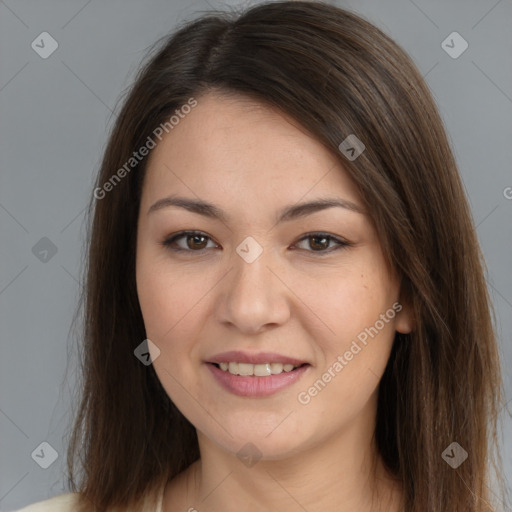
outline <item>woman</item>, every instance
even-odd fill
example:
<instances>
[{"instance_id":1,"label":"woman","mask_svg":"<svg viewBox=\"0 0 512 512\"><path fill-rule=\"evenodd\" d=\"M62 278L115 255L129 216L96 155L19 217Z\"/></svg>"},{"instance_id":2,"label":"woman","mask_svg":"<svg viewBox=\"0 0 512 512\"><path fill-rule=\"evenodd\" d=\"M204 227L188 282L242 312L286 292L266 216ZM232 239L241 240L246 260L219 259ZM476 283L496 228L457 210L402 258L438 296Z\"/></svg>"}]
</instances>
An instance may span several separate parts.
<instances>
[{"instance_id":1,"label":"woman","mask_svg":"<svg viewBox=\"0 0 512 512\"><path fill-rule=\"evenodd\" d=\"M489 471L493 458L501 385L497 349L479 247L456 165L431 94L411 59L380 30L352 13L321 3L293 1L257 5L240 15L214 14L193 21L168 39L142 69L116 121L94 189L85 303L84 388L68 456L72 493L23 509L27 511L157 510L162 512L251 510L470 512L494 510ZM84 472L80 482L75 479L77 457Z\"/></svg>"}]
</instances>

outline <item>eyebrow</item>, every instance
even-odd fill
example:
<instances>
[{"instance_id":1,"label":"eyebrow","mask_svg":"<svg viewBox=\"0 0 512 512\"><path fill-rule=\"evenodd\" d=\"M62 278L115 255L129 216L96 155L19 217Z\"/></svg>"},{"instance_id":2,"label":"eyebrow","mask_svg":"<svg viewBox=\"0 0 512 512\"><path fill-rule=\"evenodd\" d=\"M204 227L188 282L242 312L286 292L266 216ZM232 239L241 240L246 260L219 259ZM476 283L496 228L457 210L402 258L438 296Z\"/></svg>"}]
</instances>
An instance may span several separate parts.
<instances>
[{"instance_id":1,"label":"eyebrow","mask_svg":"<svg viewBox=\"0 0 512 512\"><path fill-rule=\"evenodd\" d=\"M288 206L282 209L276 221L281 222L289 221L315 213L329 208L340 207L364 215L365 211L353 202L339 198L320 198L312 201ZM156 201L148 210L147 214L173 206L183 208L191 212L210 218L219 220L227 224L229 220L228 215L220 208L212 204L205 201L186 198L178 196L169 196Z\"/></svg>"}]
</instances>

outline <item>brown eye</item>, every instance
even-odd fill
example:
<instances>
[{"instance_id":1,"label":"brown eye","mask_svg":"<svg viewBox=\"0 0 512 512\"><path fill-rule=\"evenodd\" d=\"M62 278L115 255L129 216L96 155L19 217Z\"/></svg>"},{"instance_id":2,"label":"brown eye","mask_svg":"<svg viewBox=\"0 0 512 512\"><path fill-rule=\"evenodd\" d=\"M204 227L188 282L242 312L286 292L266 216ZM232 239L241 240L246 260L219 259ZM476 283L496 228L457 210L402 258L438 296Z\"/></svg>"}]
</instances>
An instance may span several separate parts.
<instances>
[{"instance_id":1,"label":"brown eye","mask_svg":"<svg viewBox=\"0 0 512 512\"><path fill-rule=\"evenodd\" d=\"M206 249L209 241L211 241L210 237L200 232L180 232L163 241L162 245L170 250L176 251L195 252L200 252ZM182 243L184 239L185 244Z\"/></svg>"},{"instance_id":2,"label":"brown eye","mask_svg":"<svg viewBox=\"0 0 512 512\"><path fill-rule=\"evenodd\" d=\"M303 237L299 242L309 241L305 250L309 252L314 252L328 254L338 249L343 249L341 248L352 246L353 244L340 238L324 233L312 233ZM329 246L333 241L335 246Z\"/></svg>"},{"instance_id":3,"label":"brown eye","mask_svg":"<svg viewBox=\"0 0 512 512\"><path fill-rule=\"evenodd\" d=\"M204 241L208 238L202 235L186 235L186 239L188 248L193 249L198 249L200 250L205 248L207 244L208 243Z\"/></svg>"},{"instance_id":4,"label":"brown eye","mask_svg":"<svg viewBox=\"0 0 512 512\"><path fill-rule=\"evenodd\" d=\"M330 241L331 240L327 237L323 236L311 236L310 238L309 236L310 243L310 247L314 250L323 250L328 248ZM313 241L312 243L310 242Z\"/></svg>"}]
</instances>

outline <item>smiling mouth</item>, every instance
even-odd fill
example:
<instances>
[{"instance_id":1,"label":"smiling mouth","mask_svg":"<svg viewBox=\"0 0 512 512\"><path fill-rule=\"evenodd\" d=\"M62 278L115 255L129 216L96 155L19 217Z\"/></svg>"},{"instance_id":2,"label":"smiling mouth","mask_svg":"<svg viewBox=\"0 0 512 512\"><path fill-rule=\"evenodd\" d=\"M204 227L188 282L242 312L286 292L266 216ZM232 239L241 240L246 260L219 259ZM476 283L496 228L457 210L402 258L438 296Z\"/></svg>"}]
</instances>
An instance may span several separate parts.
<instances>
[{"instance_id":1,"label":"smiling mouth","mask_svg":"<svg viewBox=\"0 0 512 512\"><path fill-rule=\"evenodd\" d=\"M244 376L265 377L273 375L277 375L283 373L289 373L303 366L309 365L306 362L300 365L296 365L279 363L267 363L257 364L233 362L221 362L219 363L209 363L227 373L234 375Z\"/></svg>"}]
</instances>

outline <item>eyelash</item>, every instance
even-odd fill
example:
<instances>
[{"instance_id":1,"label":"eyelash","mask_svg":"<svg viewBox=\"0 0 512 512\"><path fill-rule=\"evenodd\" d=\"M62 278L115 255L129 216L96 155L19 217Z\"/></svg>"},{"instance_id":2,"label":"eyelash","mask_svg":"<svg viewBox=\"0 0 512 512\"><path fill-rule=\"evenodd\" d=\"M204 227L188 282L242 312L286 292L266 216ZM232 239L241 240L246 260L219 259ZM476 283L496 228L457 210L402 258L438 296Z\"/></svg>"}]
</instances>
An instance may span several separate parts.
<instances>
[{"instance_id":1,"label":"eyelash","mask_svg":"<svg viewBox=\"0 0 512 512\"><path fill-rule=\"evenodd\" d=\"M204 237L211 241L211 237L200 231L183 231L170 236L160 243L168 250L182 253L186 252L191 253L201 254L208 248L205 248L198 250L185 249L171 246L179 239L196 235ZM352 243L324 232L313 232L307 234L297 241L301 242L310 238L326 238L330 241L335 241L338 245L332 248L325 250L314 251L314 250L306 251L317 254L321 257L341 249L353 246L354 244Z\"/></svg>"}]
</instances>

